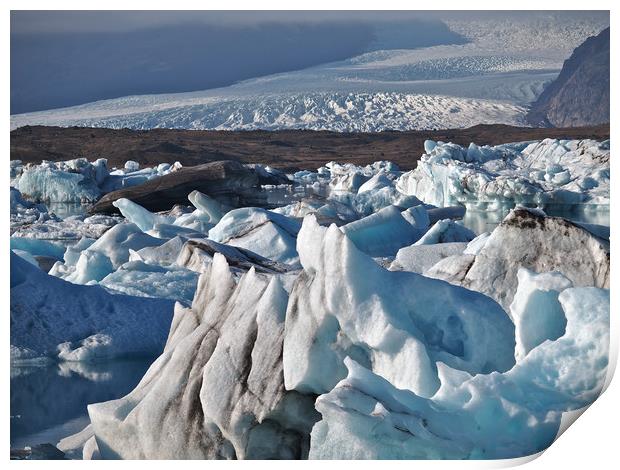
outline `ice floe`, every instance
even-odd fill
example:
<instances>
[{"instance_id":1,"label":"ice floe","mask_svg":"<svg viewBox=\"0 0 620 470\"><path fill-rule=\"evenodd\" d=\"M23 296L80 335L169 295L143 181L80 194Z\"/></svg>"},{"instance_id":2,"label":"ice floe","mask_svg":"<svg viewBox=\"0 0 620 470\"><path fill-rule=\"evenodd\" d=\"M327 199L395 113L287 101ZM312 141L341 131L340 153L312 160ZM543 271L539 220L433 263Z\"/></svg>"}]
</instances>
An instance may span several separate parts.
<instances>
[{"instance_id":1,"label":"ice floe","mask_svg":"<svg viewBox=\"0 0 620 470\"><path fill-rule=\"evenodd\" d=\"M438 458L465 459L518 457L541 451L554 441L564 414L588 405L600 394L606 377L609 345L609 227L548 216L544 211L560 204L578 210L606 211L609 203L609 142L548 140L491 147L461 146L428 141L418 169L405 173L387 161L365 166L332 164L288 176L269 167L253 166L253 174L268 192L286 180L294 184L287 199L272 210L262 207L233 207L199 191L182 191L187 200L157 213L129 199L115 198L111 203L123 216L97 214L59 217L34 200L61 193L83 177L82 191L105 191L113 177L145 178L175 169L170 164L143 170L134 162L106 174L103 163L73 162L34 171L61 171L57 185L38 175L26 176L31 193L11 187L11 355L13 361L54 360L68 367L123 355L159 355L136 388L123 398L89 405L90 427L58 444L68 455L89 458ZM460 221L469 212L484 209L508 209L520 203L538 208L514 207L496 228L477 234ZM33 169L11 164L14 183Z\"/></svg>"},{"instance_id":2,"label":"ice floe","mask_svg":"<svg viewBox=\"0 0 620 470\"><path fill-rule=\"evenodd\" d=\"M119 357L156 355L161 352L166 340L172 317L173 302L169 300L139 298L121 295L112 295L99 286L80 286L49 275L11 253L11 281L10 312L11 360L15 362L45 357L71 361L92 361Z\"/></svg>"},{"instance_id":3,"label":"ice floe","mask_svg":"<svg viewBox=\"0 0 620 470\"><path fill-rule=\"evenodd\" d=\"M509 144L479 147L473 143L467 148L452 143L426 142L426 153L419 159L417 168L402 175L396 183L398 189L405 194L415 195L423 201L440 207L458 204L466 206L468 210L495 210L522 205L544 208L560 207L567 211L609 211L609 162L610 146L609 141L599 142L591 140L562 140L546 139L539 142Z\"/></svg>"},{"instance_id":4,"label":"ice floe","mask_svg":"<svg viewBox=\"0 0 620 470\"><path fill-rule=\"evenodd\" d=\"M519 208L512 211L490 235L483 246L476 255L470 254L444 259L425 273L430 276L443 279L483 293L495 299L507 310L517 289L517 275L519 268L524 267L537 272L559 271L577 286L592 286L602 288L609 288L610 265L609 256L609 242L596 236L578 225L562 218L544 216L540 212Z\"/></svg>"},{"instance_id":5,"label":"ice floe","mask_svg":"<svg viewBox=\"0 0 620 470\"><path fill-rule=\"evenodd\" d=\"M93 203L103 194L118 189L143 183L153 178L175 171L181 166L177 163L172 166L162 166L140 170L136 162L127 162L124 169L109 171L106 159L99 159L91 163L85 158L78 159L61 162L44 161L39 165L29 164L12 168L12 175L11 185L33 200L44 202L70 202Z\"/></svg>"}]
</instances>

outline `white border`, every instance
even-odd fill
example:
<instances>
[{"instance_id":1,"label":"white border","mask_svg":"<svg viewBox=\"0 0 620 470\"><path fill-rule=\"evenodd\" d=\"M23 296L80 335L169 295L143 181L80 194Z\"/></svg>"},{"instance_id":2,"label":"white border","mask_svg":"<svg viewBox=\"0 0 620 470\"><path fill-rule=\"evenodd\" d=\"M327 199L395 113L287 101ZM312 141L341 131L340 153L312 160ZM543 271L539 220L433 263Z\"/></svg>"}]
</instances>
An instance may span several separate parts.
<instances>
[{"instance_id":1,"label":"white border","mask_svg":"<svg viewBox=\"0 0 620 470\"><path fill-rule=\"evenodd\" d=\"M611 1L570 2L558 0L522 0L518 2L470 1L436 1L431 4L389 0L371 2L367 0L319 0L300 2L277 0L246 1L232 0L221 2L190 0L178 0L174 2L122 0L92 1L62 0L53 2L38 0L9 0L3 17L2 58L5 65L2 77L4 113L2 117L6 131L2 135L5 158L9 159L10 99L9 57L10 51L10 10L82 9L99 10L141 10L199 10L203 9L222 10L385 10L464 10L464 6L474 10L610 10L611 33L612 135L616 135L618 114L615 109L617 93L613 86L618 78L618 61L613 57L617 47L615 12ZM619 416L620 388L617 379L612 381L605 393L550 448L528 464L528 468L612 468L618 460L615 453L617 445L616 420ZM9 420L10 410L9 375L9 273L8 238L4 249L0 253L3 269L0 281L4 304L3 352L4 356L2 375L4 385L0 399L3 412L2 441L4 452L3 458L8 459L9 449ZM349 461L327 462L305 461L293 465L329 468L370 468L376 465L405 468L454 468L457 462L399 462ZM26 464L48 468L61 468L67 465L94 465L102 468L116 465L146 468L168 467L169 463L156 461L128 462L91 462L87 464L61 461L45 461ZM617 290L611 289L612 345L611 370L615 369L618 350L619 310ZM234 463L192 461L181 464L192 466L257 466L261 468L288 467L291 462L242 462ZM532 457L510 461L480 461L458 462L459 468L499 468L517 465L530 461ZM612 161L612 196L611 215L612 239L617 231L619 210L616 195L618 184L615 165ZM8 216L0 218L5 236L9 233ZM7 182L9 167L6 161L0 168ZM612 258L612 280L620 279ZM5 209L8 202L8 190L5 194ZM23 465L14 460L10 465Z\"/></svg>"}]
</instances>

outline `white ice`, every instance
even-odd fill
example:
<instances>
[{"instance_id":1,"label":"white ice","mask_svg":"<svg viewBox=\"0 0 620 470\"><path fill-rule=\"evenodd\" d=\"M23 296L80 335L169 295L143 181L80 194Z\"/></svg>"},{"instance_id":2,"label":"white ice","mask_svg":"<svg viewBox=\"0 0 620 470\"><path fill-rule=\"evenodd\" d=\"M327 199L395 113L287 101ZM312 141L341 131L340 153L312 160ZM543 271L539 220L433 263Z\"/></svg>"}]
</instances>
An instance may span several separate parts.
<instances>
[{"instance_id":1,"label":"white ice","mask_svg":"<svg viewBox=\"0 0 620 470\"><path fill-rule=\"evenodd\" d=\"M310 457L316 459L495 459L521 457L544 450L552 443L558 431L563 413L589 405L602 390L607 370L609 342L609 291L595 288L567 288L557 298L539 299L564 315L566 320L566 331L559 339L544 342L533 349L510 370L503 373L471 375L444 365L440 367L441 388L431 399L423 398L408 390L399 389L379 374L374 373L349 358L344 359L349 374L335 388L317 399L316 406L323 418L312 430Z\"/></svg>"},{"instance_id":2,"label":"white ice","mask_svg":"<svg viewBox=\"0 0 620 470\"><path fill-rule=\"evenodd\" d=\"M450 143L434 143L428 146L431 150L422 156L416 169L402 175L395 184L402 193L414 195L423 201L440 207L458 204L466 206L468 210L496 210L522 205L544 208L562 208L567 211L609 211L609 162L610 146L609 141L545 139L539 142L504 144L493 147L479 147L473 144L466 148Z\"/></svg>"},{"instance_id":3,"label":"white ice","mask_svg":"<svg viewBox=\"0 0 620 470\"><path fill-rule=\"evenodd\" d=\"M394 260L390 266L390 270L396 271L399 270L408 271L423 274L430 268L435 265L441 260L451 256L462 254L468 245L462 242L453 242L451 243L425 244L421 245L416 244L402 248L398 251Z\"/></svg>"},{"instance_id":4,"label":"white ice","mask_svg":"<svg viewBox=\"0 0 620 470\"><path fill-rule=\"evenodd\" d=\"M426 227L418 228L405 218L399 209L394 206L388 206L368 216L340 227L341 229L360 250L374 257L393 256L401 248L412 244L422 236ZM415 223L413 214L410 218Z\"/></svg>"},{"instance_id":5,"label":"white ice","mask_svg":"<svg viewBox=\"0 0 620 470\"><path fill-rule=\"evenodd\" d=\"M415 245L425 245L442 243L461 242L468 242L473 240L476 236L474 232L467 228L461 223L453 221L450 219L443 219L435 223L420 239L416 241Z\"/></svg>"},{"instance_id":6,"label":"white ice","mask_svg":"<svg viewBox=\"0 0 620 470\"><path fill-rule=\"evenodd\" d=\"M288 459L306 457L309 449L309 432L318 415L313 407L313 398L284 390L282 367L282 341L288 295L277 278L258 274L252 269L242 276L237 285L223 256L218 253L202 275L192 308L177 307L165 351L152 365L141 382L129 395L120 399L88 406L88 411L102 458L184 458L281 458Z\"/></svg>"},{"instance_id":7,"label":"white ice","mask_svg":"<svg viewBox=\"0 0 620 470\"><path fill-rule=\"evenodd\" d=\"M296 281L289 304L284 343L284 371L286 388L304 392L325 393L347 374L342 360L349 355L398 386L411 389L425 396L433 396L439 385L435 361L442 361L472 373L508 370L514 363L514 326L504 311L488 297L413 273L388 271L378 266L372 258L358 250L350 239L335 226L325 228L318 225L312 216L307 216L298 238L298 248L304 272Z\"/></svg>"},{"instance_id":8,"label":"white ice","mask_svg":"<svg viewBox=\"0 0 620 470\"><path fill-rule=\"evenodd\" d=\"M293 264L299 262L295 244L300 225L296 220L274 212L259 208L239 208L228 212L209 232L209 238L215 241L250 250L262 256L282 263Z\"/></svg>"},{"instance_id":9,"label":"white ice","mask_svg":"<svg viewBox=\"0 0 620 470\"><path fill-rule=\"evenodd\" d=\"M129 296L109 294L99 286L79 286L46 274L11 253L11 282L10 311L11 361L23 361L43 357L74 361L92 361L117 357L144 356L160 354L166 339L172 316L173 302L168 300L138 298Z\"/></svg>"}]
</instances>

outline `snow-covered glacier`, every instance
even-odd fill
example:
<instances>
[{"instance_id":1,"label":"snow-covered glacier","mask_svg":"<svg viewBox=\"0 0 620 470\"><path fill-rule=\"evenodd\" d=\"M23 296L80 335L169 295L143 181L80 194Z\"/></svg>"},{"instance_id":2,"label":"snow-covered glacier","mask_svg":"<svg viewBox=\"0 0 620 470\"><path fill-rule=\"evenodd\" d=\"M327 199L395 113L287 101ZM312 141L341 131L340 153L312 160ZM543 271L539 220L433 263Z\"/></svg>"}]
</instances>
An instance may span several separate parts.
<instances>
[{"instance_id":1,"label":"snow-covered glacier","mask_svg":"<svg viewBox=\"0 0 620 470\"><path fill-rule=\"evenodd\" d=\"M75 368L127 356L157 356L140 382L128 395L88 406L89 427L57 444L68 455L89 458L140 458L487 459L520 457L541 451L552 443L567 415L594 402L608 381L610 257L609 227L584 222L581 214L609 211L609 142L544 140L482 147L428 141L418 169L406 173L385 160L364 166L332 162L318 169L278 175L278 183L253 188L273 195L269 207L231 207L214 196L187 187L183 202L156 213L123 196L110 201L120 214L56 215L43 196L68 189L63 176L31 179L28 193L11 186L11 351L13 363L52 363ZM53 171L81 176L102 193L111 189L105 182L115 170L98 173L104 162L58 162ZM483 209L501 214L498 225L481 232L467 222L467 215ZM143 171L147 180L171 177L172 164ZM141 170L129 162L118 176L123 179ZM14 163L13 184L27 170ZM49 163L28 167L28 172L47 172ZM275 170L256 165L256 175Z\"/></svg>"},{"instance_id":2,"label":"snow-covered glacier","mask_svg":"<svg viewBox=\"0 0 620 470\"><path fill-rule=\"evenodd\" d=\"M124 98L55 111L46 111L29 115L18 115L13 118L14 127L30 124L97 127L142 129L163 128L183 129L246 130L264 129L268 130L293 129L330 130L344 132L366 132L399 129L463 128L475 124L497 124L522 125L526 108L517 104L474 98L399 92L309 92L281 94L266 93L255 96L226 96L212 98L208 92L206 98L186 96L157 96L161 103L156 114L138 97Z\"/></svg>"},{"instance_id":3,"label":"snow-covered glacier","mask_svg":"<svg viewBox=\"0 0 620 470\"><path fill-rule=\"evenodd\" d=\"M539 15L534 18L513 21L497 18L463 22L446 18L449 27L467 39L467 43L408 49L373 50L354 57L301 70L254 78L223 88L184 93L130 96L60 109L11 116L11 129L27 125L84 126L139 129L164 128L243 130L254 129L302 129L349 131L366 131L453 128L489 123L524 124L527 105L536 99L546 85L557 77L564 61L574 49L588 37L597 34L609 24L601 17L575 18L564 15Z\"/></svg>"}]
</instances>

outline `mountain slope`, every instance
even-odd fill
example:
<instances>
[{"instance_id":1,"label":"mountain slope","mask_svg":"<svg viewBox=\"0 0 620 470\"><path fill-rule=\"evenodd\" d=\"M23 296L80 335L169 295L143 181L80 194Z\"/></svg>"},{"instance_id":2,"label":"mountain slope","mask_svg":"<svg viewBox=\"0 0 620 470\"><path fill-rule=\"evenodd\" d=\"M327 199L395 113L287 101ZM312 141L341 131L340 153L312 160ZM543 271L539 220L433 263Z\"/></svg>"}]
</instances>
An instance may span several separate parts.
<instances>
[{"instance_id":1,"label":"mountain slope","mask_svg":"<svg viewBox=\"0 0 620 470\"><path fill-rule=\"evenodd\" d=\"M610 30L608 26L597 37L591 37L574 50L569 59L565 61L562 69L557 79L548 86L532 106L527 117L528 121L534 125L544 124L559 127L593 125L609 122L610 116Z\"/></svg>"}]
</instances>

